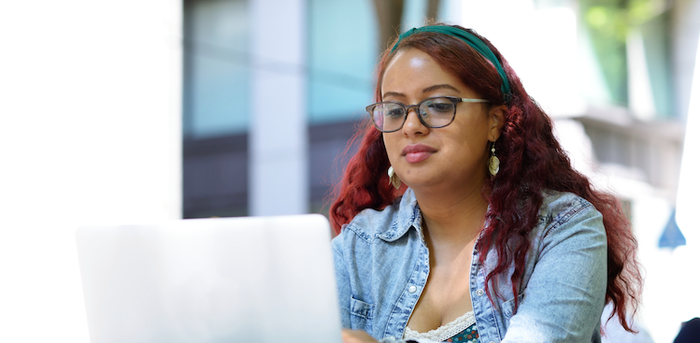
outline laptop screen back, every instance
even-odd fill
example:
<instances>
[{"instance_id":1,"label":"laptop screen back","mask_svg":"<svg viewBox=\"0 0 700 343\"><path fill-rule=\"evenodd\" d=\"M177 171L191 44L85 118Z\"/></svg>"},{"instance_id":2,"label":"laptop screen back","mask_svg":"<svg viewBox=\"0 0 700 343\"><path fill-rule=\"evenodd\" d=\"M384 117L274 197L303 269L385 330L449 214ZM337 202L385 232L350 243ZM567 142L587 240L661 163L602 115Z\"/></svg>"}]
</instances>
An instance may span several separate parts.
<instances>
[{"instance_id":1,"label":"laptop screen back","mask_svg":"<svg viewBox=\"0 0 700 343\"><path fill-rule=\"evenodd\" d=\"M95 343L122 342L340 342L340 322L330 243L330 229L326 219L319 215L252 217L185 220L159 225L91 227L79 228L76 235L91 341Z\"/></svg>"}]
</instances>

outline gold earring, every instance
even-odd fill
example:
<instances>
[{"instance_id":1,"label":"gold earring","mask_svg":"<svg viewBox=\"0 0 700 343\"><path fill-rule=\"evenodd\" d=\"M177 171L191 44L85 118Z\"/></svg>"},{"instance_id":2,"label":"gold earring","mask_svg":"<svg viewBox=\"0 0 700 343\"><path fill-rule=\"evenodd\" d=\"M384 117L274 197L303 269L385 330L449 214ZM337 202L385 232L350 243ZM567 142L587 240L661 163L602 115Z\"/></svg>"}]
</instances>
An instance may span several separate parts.
<instances>
[{"instance_id":1,"label":"gold earring","mask_svg":"<svg viewBox=\"0 0 700 343\"><path fill-rule=\"evenodd\" d=\"M500 166L500 161L497 156L496 158L495 151L495 142L492 142L491 151L491 156L488 161L488 165L489 171L492 176L494 176L499 172Z\"/></svg>"},{"instance_id":2,"label":"gold earring","mask_svg":"<svg viewBox=\"0 0 700 343\"><path fill-rule=\"evenodd\" d=\"M390 182L390 183L395 189L399 189L401 185L401 181L398 176L394 171L393 166L390 166L388 170L388 174Z\"/></svg>"}]
</instances>

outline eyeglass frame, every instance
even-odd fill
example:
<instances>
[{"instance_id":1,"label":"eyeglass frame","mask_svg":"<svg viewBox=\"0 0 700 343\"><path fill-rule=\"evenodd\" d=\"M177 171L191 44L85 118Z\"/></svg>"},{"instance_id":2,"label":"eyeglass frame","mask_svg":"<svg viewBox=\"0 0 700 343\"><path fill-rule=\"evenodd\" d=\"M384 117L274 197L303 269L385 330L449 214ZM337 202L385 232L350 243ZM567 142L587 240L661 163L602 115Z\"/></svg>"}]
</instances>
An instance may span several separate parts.
<instances>
[{"instance_id":1,"label":"eyeglass frame","mask_svg":"<svg viewBox=\"0 0 700 343\"><path fill-rule=\"evenodd\" d=\"M490 101L485 99L463 98L448 96L438 96L427 98L414 105L408 105L395 101L384 101L371 104L365 107L365 109L369 114L374 127L382 133L392 133L401 130L405 124L409 113L412 108L415 108L414 112L415 112L419 120L425 127L432 128L441 128L450 125L454 120L456 116L457 104L460 103L485 103ZM419 113L420 106L425 102L431 100L437 99L440 98L445 98L449 100L453 103L454 109L452 119L446 124L438 126L432 126L427 124ZM398 105L404 109L403 123L395 130L386 131L378 127L374 117L372 109L378 105L386 104L390 103Z\"/></svg>"}]
</instances>

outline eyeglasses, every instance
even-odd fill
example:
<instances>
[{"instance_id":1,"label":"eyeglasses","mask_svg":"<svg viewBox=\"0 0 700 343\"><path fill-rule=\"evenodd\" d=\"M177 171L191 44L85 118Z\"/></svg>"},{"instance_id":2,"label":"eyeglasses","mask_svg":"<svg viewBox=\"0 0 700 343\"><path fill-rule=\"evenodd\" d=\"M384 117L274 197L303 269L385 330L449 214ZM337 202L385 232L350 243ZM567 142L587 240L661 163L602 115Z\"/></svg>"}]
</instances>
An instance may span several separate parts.
<instances>
[{"instance_id":1,"label":"eyeglasses","mask_svg":"<svg viewBox=\"0 0 700 343\"><path fill-rule=\"evenodd\" d=\"M388 101L376 103L370 105L366 107L366 111L370 114L374 125L379 131L386 133L398 131L402 128L407 118L409 111L414 108L421 123L428 128L439 128L444 127L452 123L456 114L456 105L461 102L476 103L489 102L488 100L482 99L459 98L446 96L440 97L433 97L425 99L414 105L406 105L400 102Z\"/></svg>"}]
</instances>

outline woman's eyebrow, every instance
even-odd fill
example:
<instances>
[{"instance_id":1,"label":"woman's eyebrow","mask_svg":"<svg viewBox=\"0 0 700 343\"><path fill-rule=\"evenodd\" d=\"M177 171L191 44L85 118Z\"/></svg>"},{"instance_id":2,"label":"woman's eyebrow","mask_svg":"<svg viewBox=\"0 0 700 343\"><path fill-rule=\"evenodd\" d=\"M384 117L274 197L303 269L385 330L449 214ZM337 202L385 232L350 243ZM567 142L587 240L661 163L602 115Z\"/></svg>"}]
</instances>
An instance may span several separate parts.
<instances>
[{"instance_id":1,"label":"woman's eyebrow","mask_svg":"<svg viewBox=\"0 0 700 343\"><path fill-rule=\"evenodd\" d=\"M437 85L434 85L423 89L423 93L426 93L434 91L440 89L450 89L459 92L459 90L452 86L448 84L441 84Z\"/></svg>"},{"instance_id":2,"label":"woman's eyebrow","mask_svg":"<svg viewBox=\"0 0 700 343\"><path fill-rule=\"evenodd\" d=\"M389 96L398 97L404 97L406 96L402 93L396 92L387 92L383 94L382 99Z\"/></svg>"},{"instance_id":3,"label":"woman's eyebrow","mask_svg":"<svg viewBox=\"0 0 700 343\"><path fill-rule=\"evenodd\" d=\"M459 90L453 86L452 86L448 84L437 84L439 85L434 85L423 89L423 93L427 93L440 89L448 89L453 90L457 92L459 92ZM391 91L383 94L382 98L389 97L387 96L400 97L406 97L405 94L397 92L391 92Z\"/></svg>"}]
</instances>

